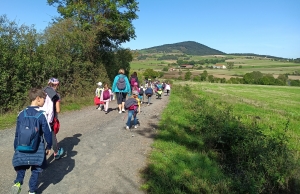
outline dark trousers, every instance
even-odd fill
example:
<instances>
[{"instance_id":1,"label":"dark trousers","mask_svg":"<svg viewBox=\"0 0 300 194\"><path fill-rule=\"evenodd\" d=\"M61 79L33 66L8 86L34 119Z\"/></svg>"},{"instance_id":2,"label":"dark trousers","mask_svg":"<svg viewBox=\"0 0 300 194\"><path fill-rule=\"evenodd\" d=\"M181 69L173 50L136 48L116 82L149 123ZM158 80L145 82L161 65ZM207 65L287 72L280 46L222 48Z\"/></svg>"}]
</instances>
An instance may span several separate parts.
<instances>
[{"instance_id":1,"label":"dark trousers","mask_svg":"<svg viewBox=\"0 0 300 194\"><path fill-rule=\"evenodd\" d=\"M30 168L31 166L31 176L29 182L29 186L30 192L35 192L37 189L38 185L38 181L39 173L42 172L42 168L38 166L22 165L24 166L21 166L15 167L16 173L17 171L17 176L14 182L15 183L19 182L22 186L26 171L26 170Z\"/></svg>"}]
</instances>

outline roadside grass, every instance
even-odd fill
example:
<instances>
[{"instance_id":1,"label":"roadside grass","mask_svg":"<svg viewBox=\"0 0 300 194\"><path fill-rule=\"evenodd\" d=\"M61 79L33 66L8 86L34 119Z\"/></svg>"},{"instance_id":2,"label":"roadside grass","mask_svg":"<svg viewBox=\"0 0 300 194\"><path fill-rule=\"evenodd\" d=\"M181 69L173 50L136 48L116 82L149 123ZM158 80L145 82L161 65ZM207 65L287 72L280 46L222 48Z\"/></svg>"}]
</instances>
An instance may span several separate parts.
<instances>
[{"instance_id":1,"label":"roadside grass","mask_svg":"<svg viewBox=\"0 0 300 194\"><path fill-rule=\"evenodd\" d=\"M242 88L238 85L225 88L220 84L181 82L183 84L189 83L189 86L180 86L174 83L169 104L163 112L159 127L159 131L153 146L153 150L149 157L149 163L143 174L146 181L141 188L150 193L294 193L299 192L299 158L299 150L295 150L298 144L290 136L291 132L299 138L298 130L290 129L298 117L296 107L288 106L288 102L297 103L298 97L293 96L290 100L287 96L299 94L291 88L278 88L278 94L275 88L252 88L248 89L246 85ZM270 99L265 102L262 92L268 93L268 95L283 94L275 100ZM290 124L286 124L286 114L291 117ZM284 123L278 127L275 123L280 119ZM248 118L243 116L244 111L248 114ZM272 130L267 128L273 126ZM281 103L279 107L275 105ZM265 119L265 115L270 118Z\"/></svg>"},{"instance_id":2,"label":"roadside grass","mask_svg":"<svg viewBox=\"0 0 300 194\"><path fill-rule=\"evenodd\" d=\"M62 102L61 103L61 113L68 112L68 111L79 110L84 107L93 105L93 95L87 95L89 96L81 97L69 97L63 98ZM18 114L21 110L15 110L15 111L7 113L1 114L0 117L0 130L1 130L13 127L15 125Z\"/></svg>"},{"instance_id":3,"label":"roadside grass","mask_svg":"<svg viewBox=\"0 0 300 194\"><path fill-rule=\"evenodd\" d=\"M160 131L158 136L153 145L154 149L150 158L150 163L148 167L144 172L148 182L142 186L142 188L156 194L177 193L229 193L230 179L225 176L215 160L215 153L211 152L205 152L204 147L204 141L199 136L195 136L191 133L190 133L185 130L192 130L194 123L190 123L191 110L183 105L191 106L190 99L171 94L170 99L171 99L166 109L164 110L160 124Z\"/></svg>"}]
</instances>

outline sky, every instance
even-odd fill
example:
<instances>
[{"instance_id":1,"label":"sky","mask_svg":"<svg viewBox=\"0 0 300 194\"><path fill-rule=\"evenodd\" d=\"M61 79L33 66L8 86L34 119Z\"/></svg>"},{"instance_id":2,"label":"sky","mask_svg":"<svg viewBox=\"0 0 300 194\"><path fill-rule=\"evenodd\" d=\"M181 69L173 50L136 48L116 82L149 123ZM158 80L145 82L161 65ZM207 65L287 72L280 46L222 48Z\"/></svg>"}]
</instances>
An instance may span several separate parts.
<instances>
[{"instance_id":1,"label":"sky","mask_svg":"<svg viewBox=\"0 0 300 194\"><path fill-rule=\"evenodd\" d=\"M138 19L133 21L133 25L135 28L136 38L126 43L122 44L122 48L141 49L167 44L171 44L186 41L194 41L226 53L250 53L288 58L300 58L300 0L192 0L137 0L139 3ZM52 18L58 15L56 8L47 5L47 0L0 0L0 15L6 15L9 20L13 20L21 24L29 25L34 25L37 30L41 31L47 27Z\"/></svg>"}]
</instances>

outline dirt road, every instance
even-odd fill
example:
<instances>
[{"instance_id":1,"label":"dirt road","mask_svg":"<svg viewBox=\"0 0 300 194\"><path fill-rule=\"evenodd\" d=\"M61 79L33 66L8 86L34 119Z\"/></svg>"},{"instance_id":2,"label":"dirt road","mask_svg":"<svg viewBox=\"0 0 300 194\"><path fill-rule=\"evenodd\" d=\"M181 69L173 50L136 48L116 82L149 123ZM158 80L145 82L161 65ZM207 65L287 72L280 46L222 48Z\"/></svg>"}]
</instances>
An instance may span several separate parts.
<instances>
[{"instance_id":1,"label":"dirt road","mask_svg":"<svg viewBox=\"0 0 300 194\"><path fill-rule=\"evenodd\" d=\"M48 159L48 168L41 174L38 193L49 194L71 194L75 193L110 194L134 194L145 193L139 189L142 181L139 172L146 164L147 155L151 149L151 144L155 135L158 122L162 111L168 101L168 96L163 96L162 100L153 99L150 106L143 104L141 110L142 111L138 116L140 125L131 131L125 130L125 124L127 117L123 120L125 113L119 114L115 108L117 107L116 101L111 101L110 106L109 113L105 115L103 111L96 110L94 106L87 107L79 111L64 113L60 115L61 129L58 134L58 138L61 147L65 148L65 154L60 160L54 160L52 154ZM0 177L0 194L8 194L15 178L15 172L12 166L14 128L0 131L0 152L1 156ZM28 180L30 175L30 171L27 171L21 193L23 194L28 193Z\"/></svg>"}]
</instances>

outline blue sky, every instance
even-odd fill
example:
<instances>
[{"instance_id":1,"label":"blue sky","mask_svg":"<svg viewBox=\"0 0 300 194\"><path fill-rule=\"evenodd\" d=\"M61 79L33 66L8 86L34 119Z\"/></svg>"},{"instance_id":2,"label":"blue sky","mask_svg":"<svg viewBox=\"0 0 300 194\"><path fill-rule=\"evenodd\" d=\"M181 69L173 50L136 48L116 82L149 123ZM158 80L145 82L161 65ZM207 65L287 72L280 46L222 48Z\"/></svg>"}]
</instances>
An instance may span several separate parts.
<instances>
[{"instance_id":1,"label":"blue sky","mask_svg":"<svg viewBox=\"0 0 300 194\"><path fill-rule=\"evenodd\" d=\"M139 19L132 21L136 31L136 39L122 45L123 47L133 49L141 49L166 44L170 44L185 41L194 41L226 53L251 53L289 58L300 58L300 0L204 0L139 0ZM19 24L34 25L39 30L43 30L51 20L52 17L57 15L56 8L48 6L45 0L0 0L0 15L6 14L9 19L17 21Z\"/></svg>"}]
</instances>

